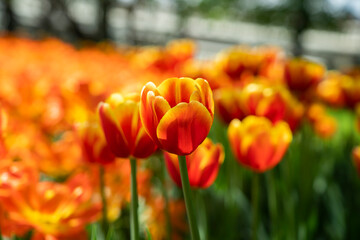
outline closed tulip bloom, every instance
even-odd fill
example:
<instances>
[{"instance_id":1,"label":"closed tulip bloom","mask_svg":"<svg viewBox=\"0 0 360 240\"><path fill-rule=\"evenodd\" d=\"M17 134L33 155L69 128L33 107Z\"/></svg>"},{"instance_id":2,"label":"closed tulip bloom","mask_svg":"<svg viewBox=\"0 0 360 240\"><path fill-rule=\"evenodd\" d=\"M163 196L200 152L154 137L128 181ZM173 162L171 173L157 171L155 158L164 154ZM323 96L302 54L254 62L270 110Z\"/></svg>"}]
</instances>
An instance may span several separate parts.
<instances>
[{"instance_id":1,"label":"closed tulip bloom","mask_svg":"<svg viewBox=\"0 0 360 240\"><path fill-rule=\"evenodd\" d=\"M90 122L88 123L84 123L76 125L76 130L78 134L80 144L82 148L83 156L85 161L91 163L107 164L115 161L115 156L110 149L106 141L101 128L100 124Z\"/></svg>"},{"instance_id":2,"label":"closed tulip bloom","mask_svg":"<svg viewBox=\"0 0 360 240\"><path fill-rule=\"evenodd\" d=\"M249 116L242 121L235 119L230 123L228 130L228 135L231 147L234 154L239 162L249 168L257 172L263 172L272 168L280 162L292 140L292 133L287 123L280 121L274 125L267 119L263 117Z\"/></svg>"},{"instance_id":3,"label":"closed tulip bloom","mask_svg":"<svg viewBox=\"0 0 360 240\"><path fill-rule=\"evenodd\" d=\"M187 166L189 178L190 186L200 188L206 188L210 186L215 180L217 176L220 166L224 160L224 150L222 144L215 144L207 137L201 145L192 153L186 156ZM167 168L170 175L173 180L177 185L181 187L181 180L178 160L176 155L170 153L164 152L165 159Z\"/></svg>"},{"instance_id":4,"label":"closed tulip bloom","mask_svg":"<svg viewBox=\"0 0 360 240\"><path fill-rule=\"evenodd\" d=\"M171 153L179 155L187 155L191 153L204 141L210 130L214 116L214 104L212 92L207 81L200 78L194 80L190 78L169 78L164 81L157 87L151 82L147 83L142 90L140 102L140 114L144 127L153 140L157 143L160 148Z\"/></svg>"},{"instance_id":5,"label":"closed tulip bloom","mask_svg":"<svg viewBox=\"0 0 360 240\"><path fill-rule=\"evenodd\" d=\"M123 96L120 94L112 94L107 100L106 102L101 102L98 108L101 125L105 135L106 140L110 149L117 157L124 158L132 157L139 158L147 158L155 151L157 147L146 132L141 123L139 112L139 95L129 95Z\"/></svg>"}]
</instances>

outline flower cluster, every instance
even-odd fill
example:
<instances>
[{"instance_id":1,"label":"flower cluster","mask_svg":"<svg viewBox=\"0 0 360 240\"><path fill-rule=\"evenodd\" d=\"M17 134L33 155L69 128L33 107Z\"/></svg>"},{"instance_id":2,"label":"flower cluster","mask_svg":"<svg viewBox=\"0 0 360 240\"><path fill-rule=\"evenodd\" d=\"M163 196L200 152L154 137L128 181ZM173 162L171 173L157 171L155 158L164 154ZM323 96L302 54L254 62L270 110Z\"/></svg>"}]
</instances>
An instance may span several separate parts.
<instances>
[{"instance_id":1,"label":"flower cluster","mask_svg":"<svg viewBox=\"0 0 360 240\"><path fill-rule=\"evenodd\" d=\"M200 60L195 57L196 44L190 40L178 40L170 42L164 47L129 47L117 48L108 44L79 49L55 39L37 41L14 37L2 37L0 41L0 232L6 237L31 235L35 239L84 239L88 237L85 227L97 221L115 222L127 215L131 196L130 179L133 160L138 168L136 179L140 198L140 231L145 235L147 231L156 239L165 239L166 227L170 223L174 239L184 237L189 230L185 222L185 209L182 197L168 189L175 187L159 171L158 162L165 164L169 176L177 186L182 187L181 171L177 156L185 157L189 183L192 188L209 188L213 185L220 186L216 181L218 174L227 179L233 158L251 172L262 173L276 167L284 157L291 143L303 126L311 125L309 129L322 138L330 139L336 135L339 125L329 109L346 107L357 116L355 124L360 131L360 73L354 69L346 72L329 71L321 64L304 59L287 58L285 52L276 47L260 47L238 46L222 51L212 59ZM360 155L357 147L353 153L354 163L359 170ZM127 237L128 225L123 230ZM171 192L170 198L163 192ZM149 159L142 162L136 159Z\"/></svg>"}]
</instances>

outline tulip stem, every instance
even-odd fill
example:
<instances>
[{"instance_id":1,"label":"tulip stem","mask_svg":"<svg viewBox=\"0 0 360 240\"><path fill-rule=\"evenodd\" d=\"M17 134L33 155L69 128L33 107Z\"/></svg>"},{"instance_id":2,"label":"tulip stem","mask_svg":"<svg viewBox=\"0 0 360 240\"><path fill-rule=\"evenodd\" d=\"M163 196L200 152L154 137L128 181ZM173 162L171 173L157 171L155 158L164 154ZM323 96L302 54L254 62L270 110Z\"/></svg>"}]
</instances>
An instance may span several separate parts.
<instances>
[{"instance_id":1,"label":"tulip stem","mask_svg":"<svg viewBox=\"0 0 360 240\"><path fill-rule=\"evenodd\" d=\"M136 159L134 158L130 158L131 170L131 205L130 209L131 229L131 240L138 240L139 238L139 234L138 215L138 195L137 190L136 171Z\"/></svg>"},{"instance_id":2,"label":"tulip stem","mask_svg":"<svg viewBox=\"0 0 360 240\"><path fill-rule=\"evenodd\" d=\"M162 194L164 198L165 202L165 207L166 225L166 238L167 240L171 240L171 222L169 206L169 199L168 194L166 188L166 178L165 163L164 159L160 159L161 161L161 176Z\"/></svg>"},{"instance_id":3,"label":"tulip stem","mask_svg":"<svg viewBox=\"0 0 360 240\"><path fill-rule=\"evenodd\" d=\"M258 239L257 235L258 231L259 209L259 179L260 175L257 173L253 173L252 184L252 212L253 210L252 219L252 238L253 240L257 240Z\"/></svg>"},{"instance_id":4,"label":"tulip stem","mask_svg":"<svg viewBox=\"0 0 360 240\"><path fill-rule=\"evenodd\" d=\"M180 171L182 186L185 202L187 212L187 216L189 221L191 235L193 240L199 240L199 234L197 226L195 213L193 205L193 200L191 195L191 191L189 181L187 168L186 161L186 157L184 156L178 156Z\"/></svg>"},{"instance_id":5,"label":"tulip stem","mask_svg":"<svg viewBox=\"0 0 360 240\"><path fill-rule=\"evenodd\" d=\"M108 233L109 227L109 223L107 217L107 205L105 191L105 179L104 174L105 172L104 167L105 166L101 165L99 167L99 173L100 187L100 191L102 203L102 228L104 236L106 237Z\"/></svg>"},{"instance_id":6,"label":"tulip stem","mask_svg":"<svg viewBox=\"0 0 360 240\"><path fill-rule=\"evenodd\" d=\"M277 237L278 230L277 232L277 202L274 174L273 169L272 171L268 171L266 174L268 198L269 209L270 213L271 221L272 238L270 239L277 239L278 235Z\"/></svg>"}]
</instances>

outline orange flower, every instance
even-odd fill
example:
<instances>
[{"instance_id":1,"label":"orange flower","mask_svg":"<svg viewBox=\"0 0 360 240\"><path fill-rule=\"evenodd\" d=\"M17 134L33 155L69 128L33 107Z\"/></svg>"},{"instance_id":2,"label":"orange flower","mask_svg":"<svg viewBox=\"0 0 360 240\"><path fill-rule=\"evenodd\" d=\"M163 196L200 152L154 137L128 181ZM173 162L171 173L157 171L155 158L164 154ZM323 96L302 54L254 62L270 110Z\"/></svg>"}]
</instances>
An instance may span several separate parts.
<instances>
[{"instance_id":1,"label":"orange flower","mask_svg":"<svg viewBox=\"0 0 360 240\"><path fill-rule=\"evenodd\" d=\"M290 89L294 90L303 91L307 90L311 86L319 82L323 77L325 72L325 68L320 64L303 59L298 58L294 58L287 61L285 65L285 79Z\"/></svg>"},{"instance_id":2,"label":"orange flower","mask_svg":"<svg viewBox=\"0 0 360 240\"><path fill-rule=\"evenodd\" d=\"M327 115L320 117L314 124L314 129L315 131L320 137L325 138L329 138L333 136L337 129L337 124L336 120L333 117Z\"/></svg>"},{"instance_id":3,"label":"orange flower","mask_svg":"<svg viewBox=\"0 0 360 240\"><path fill-rule=\"evenodd\" d=\"M343 106L345 102L345 97L344 92L342 88L342 83L349 81L350 77L340 73L338 72L332 71L327 74L327 75L325 79L318 84L316 91L317 91L317 95L324 101L332 105L337 106Z\"/></svg>"},{"instance_id":4,"label":"orange flower","mask_svg":"<svg viewBox=\"0 0 360 240\"><path fill-rule=\"evenodd\" d=\"M142 90L140 104L140 114L144 127L153 140L157 143L160 148L174 154L181 155L186 155L192 152L204 141L210 130L214 116L214 104L212 92L207 81L199 78L195 80L188 78L169 78L164 81L157 87L151 82L147 83Z\"/></svg>"},{"instance_id":5,"label":"orange flower","mask_svg":"<svg viewBox=\"0 0 360 240\"><path fill-rule=\"evenodd\" d=\"M328 138L332 136L336 131L337 127L337 123L335 119L327 114L324 106L320 104L316 103L310 106L307 113L307 116L314 130L320 137L324 138Z\"/></svg>"},{"instance_id":6,"label":"orange flower","mask_svg":"<svg viewBox=\"0 0 360 240\"><path fill-rule=\"evenodd\" d=\"M139 99L138 95L131 95L123 96L119 94L112 94L105 103L101 102L98 107L101 125L105 135L108 145L111 150L117 157L126 158L132 156L136 158L147 158L155 151L157 147L146 132L141 123L139 112Z\"/></svg>"},{"instance_id":7,"label":"orange flower","mask_svg":"<svg viewBox=\"0 0 360 240\"><path fill-rule=\"evenodd\" d=\"M165 202L163 198L159 197L153 197L147 204L148 206L145 211L145 216L148 216L145 221L146 228L148 228L150 235L152 239L166 239L166 225L165 206ZM185 238L184 235L188 233L188 227L186 223L186 214L185 203L181 200L174 200L170 199L169 204L169 210L171 225L171 230L172 234L171 239L174 240L180 240Z\"/></svg>"},{"instance_id":8,"label":"orange flower","mask_svg":"<svg viewBox=\"0 0 360 240\"><path fill-rule=\"evenodd\" d=\"M101 205L92 201L92 188L90 184L89 177L83 174L79 174L69 179L66 183L44 182L29 183L24 188L14 190L10 196L6 197L1 197L1 202L8 213L10 219L20 224L30 226L43 235L48 235L54 237L60 237L69 236L82 232L86 224L96 220L100 213Z\"/></svg>"},{"instance_id":9,"label":"orange flower","mask_svg":"<svg viewBox=\"0 0 360 240\"><path fill-rule=\"evenodd\" d=\"M287 123L280 121L273 126L269 120L263 117L249 116L242 121L235 119L230 123L228 130L228 136L232 150L239 162L244 165L257 172L263 172L272 168L279 163L292 140L292 133Z\"/></svg>"},{"instance_id":10,"label":"orange flower","mask_svg":"<svg viewBox=\"0 0 360 240\"><path fill-rule=\"evenodd\" d=\"M80 143L82 147L84 159L90 163L95 163L106 164L115 161L115 157L108 146L100 126L96 123L84 123L76 125L76 129L80 139Z\"/></svg>"},{"instance_id":11,"label":"orange flower","mask_svg":"<svg viewBox=\"0 0 360 240\"><path fill-rule=\"evenodd\" d=\"M206 188L210 186L215 180L217 176L220 166L223 162L224 158L224 150L222 144L213 144L209 138L206 138L202 144L192 153L186 156L188 172L190 186L195 187L202 188ZM170 153L164 152L165 159L167 168L170 175L174 182L181 188L181 180L178 160L176 155Z\"/></svg>"}]
</instances>

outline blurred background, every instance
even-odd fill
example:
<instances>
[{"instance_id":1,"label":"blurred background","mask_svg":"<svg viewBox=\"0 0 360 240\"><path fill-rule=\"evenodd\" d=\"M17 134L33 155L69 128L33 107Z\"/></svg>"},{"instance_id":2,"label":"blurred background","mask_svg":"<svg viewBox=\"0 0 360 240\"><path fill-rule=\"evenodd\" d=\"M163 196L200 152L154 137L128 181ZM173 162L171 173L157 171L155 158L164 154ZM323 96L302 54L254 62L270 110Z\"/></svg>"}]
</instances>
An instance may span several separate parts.
<instances>
[{"instance_id":1,"label":"blurred background","mask_svg":"<svg viewBox=\"0 0 360 240\"><path fill-rule=\"evenodd\" d=\"M2 32L6 31L36 38L42 38L48 36L54 36L75 44L81 41L99 41L110 40L120 44L143 45L161 45L175 38L191 38L196 40L199 47L198 58L202 59L211 57L221 50L235 44L243 44L258 45L263 44L279 46L296 56L301 55L322 62L330 68L341 69L345 66L360 64L360 1L353 0L197 0L48 0L0 0L0 28Z\"/></svg>"}]
</instances>

